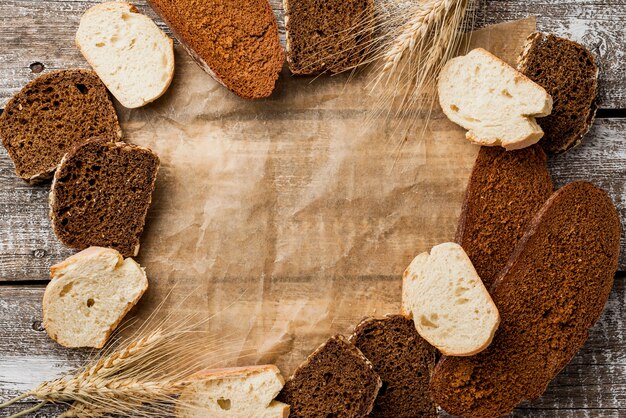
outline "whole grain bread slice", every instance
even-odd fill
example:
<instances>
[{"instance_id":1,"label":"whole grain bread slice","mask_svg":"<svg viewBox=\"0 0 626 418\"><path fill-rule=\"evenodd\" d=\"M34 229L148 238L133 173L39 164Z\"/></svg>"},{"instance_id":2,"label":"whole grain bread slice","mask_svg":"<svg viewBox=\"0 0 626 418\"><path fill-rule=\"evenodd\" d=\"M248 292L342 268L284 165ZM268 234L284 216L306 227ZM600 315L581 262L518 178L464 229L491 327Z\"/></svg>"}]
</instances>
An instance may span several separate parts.
<instances>
[{"instance_id":1,"label":"whole grain bread slice","mask_svg":"<svg viewBox=\"0 0 626 418\"><path fill-rule=\"evenodd\" d=\"M431 398L428 385L432 371L435 365L436 350L418 334L412 321L401 315L389 315L382 318L365 318L355 329L350 340L368 359L373 365L375 371L382 380L382 386L379 392L373 409L369 416L378 418L419 417L428 418L437 416L436 406Z\"/></svg>"},{"instance_id":2,"label":"whole grain bread slice","mask_svg":"<svg viewBox=\"0 0 626 418\"><path fill-rule=\"evenodd\" d=\"M537 120L544 132L544 136L539 143L547 152L558 153L563 152L579 144L592 125L596 111L596 98L598 90L598 67L592 54L587 48L573 41L548 34L537 32L530 35L518 61L518 70L545 89L554 99L552 114Z\"/></svg>"},{"instance_id":3,"label":"whole grain bread slice","mask_svg":"<svg viewBox=\"0 0 626 418\"><path fill-rule=\"evenodd\" d=\"M361 417L367 416L371 411L379 389L382 383L379 377L373 369L372 365L358 349L341 335L332 337L316 350L301 364L287 381L277 400L290 405L290 417L310 418L315 417L334 417L338 418Z\"/></svg>"},{"instance_id":4,"label":"whole grain bread slice","mask_svg":"<svg viewBox=\"0 0 626 418\"><path fill-rule=\"evenodd\" d=\"M341 72L355 67L363 59L371 40L374 23L374 0L284 0L286 34L287 42L287 58L290 70L294 74L316 74L326 71L333 73Z\"/></svg>"},{"instance_id":5,"label":"whole grain bread slice","mask_svg":"<svg viewBox=\"0 0 626 418\"><path fill-rule=\"evenodd\" d=\"M271 95L284 63L285 57L278 35L278 28L276 18L267 0L208 0L200 2L193 0L148 0L151 6L169 26L176 37L201 67L220 83L239 96L248 99L264 98Z\"/></svg>"},{"instance_id":6,"label":"whole grain bread slice","mask_svg":"<svg viewBox=\"0 0 626 418\"><path fill-rule=\"evenodd\" d=\"M589 330L601 315L611 289L618 261L621 227L618 213L607 193L588 182L574 182L554 193L535 216L492 289L492 296L501 314L501 324L491 345L484 351L473 357L445 357L437 364L431 382L431 391L436 402L449 413L469 417L496 417L509 413L522 401L536 399L544 392L551 379L567 364L586 341Z\"/></svg>"},{"instance_id":7,"label":"whole grain bread slice","mask_svg":"<svg viewBox=\"0 0 626 418\"><path fill-rule=\"evenodd\" d=\"M0 117L0 135L3 144L14 163L17 175L30 183L34 183L49 179L65 154L75 145L95 136L104 136L120 140L122 133L118 119L107 89L94 72L89 70L72 69L52 72L44 74L29 83L6 104L4 111Z\"/></svg>"},{"instance_id":8,"label":"whole grain bread slice","mask_svg":"<svg viewBox=\"0 0 626 418\"><path fill-rule=\"evenodd\" d=\"M64 157L54 177L50 195L50 216L53 229L60 241L71 248L82 249L92 246L109 247L116 249L125 257L138 255L140 237L143 229L147 212L151 202L159 164L158 156L149 149L120 142L114 142L107 138L99 138L90 140L75 147Z\"/></svg>"},{"instance_id":9,"label":"whole grain bread slice","mask_svg":"<svg viewBox=\"0 0 626 418\"><path fill-rule=\"evenodd\" d=\"M538 144L521 150L507 151L498 147L481 147L469 179L455 240L462 246L488 290L506 263L530 221L553 192L553 186L547 166L545 153Z\"/></svg>"}]
</instances>

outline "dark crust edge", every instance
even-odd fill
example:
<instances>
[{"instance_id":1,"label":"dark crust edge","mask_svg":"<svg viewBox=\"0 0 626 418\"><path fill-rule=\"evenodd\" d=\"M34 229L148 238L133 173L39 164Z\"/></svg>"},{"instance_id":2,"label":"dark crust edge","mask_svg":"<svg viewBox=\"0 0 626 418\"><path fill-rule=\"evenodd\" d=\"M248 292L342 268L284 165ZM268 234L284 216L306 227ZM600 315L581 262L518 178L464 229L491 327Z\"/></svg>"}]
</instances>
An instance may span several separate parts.
<instances>
[{"instance_id":1,"label":"dark crust edge","mask_svg":"<svg viewBox=\"0 0 626 418\"><path fill-rule=\"evenodd\" d=\"M101 84L107 95L112 109L116 124L117 140L123 139L123 133L120 125L118 116L114 106L111 94L104 84L93 70L78 68L71 69L67 69L55 70L44 73L29 82L25 85L5 103L0 119L1 120L7 117L7 109L14 106L14 103L21 94L23 90L37 83L46 82L48 78L51 78L62 73L80 73L93 75ZM29 177L25 177L18 174L17 169L14 162L15 174L29 184L34 185L42 183L53 178L55 171L59 168L60 162L56 166L52 167L45 171ZM2 143L10 157L5 137L1 137Z\"/></svg>"},{"instance_id":2,"label":"dark crust edge","mask_svg":"<svg viewBox=\"0 0 626 418\"><path fill-rule=\"evenodd\" d=\"M592 63L596 70L596 74L594 80L594 90L595 94L589 109L585 124L580 132L573 136L567 141L565 146L557 149L550 149L544 148L545 151L554 154L561 154L569 150L577 147L581 144L584 137L589 131L594 123L597 111L597 99L599 91L598 81L599 69L595 57L588 48L581 44L572 40L543 32L535 32L528 36L522 50L519 54L517 60L517 70L525 75L527 70L526 66L528 57L535 46L545 41L548 36L552 35L560 41L570 43L575 45L586 51Z\"/></svg>"}]
</instances>

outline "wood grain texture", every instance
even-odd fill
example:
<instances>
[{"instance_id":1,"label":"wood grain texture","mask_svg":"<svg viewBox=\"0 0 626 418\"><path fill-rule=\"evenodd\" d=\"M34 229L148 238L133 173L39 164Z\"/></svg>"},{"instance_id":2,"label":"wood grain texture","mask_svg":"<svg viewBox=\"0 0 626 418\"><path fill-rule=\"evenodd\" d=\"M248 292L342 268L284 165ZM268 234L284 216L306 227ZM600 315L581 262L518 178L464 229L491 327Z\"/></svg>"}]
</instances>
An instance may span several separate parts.
<instances>
[{"instance_id":1,"label":"wood grain texture","mask_svg":"<svg viewBox=\"0 0 626 418\"><path fill-rule=\"evenodd\" d=\"M555 379L539 400L525 403L512 415L522 417L577 417L590 416L617 417L624 411L619 409L626 404L626 321L626 281L625 277L617 277L609 300L601 319L591 331L587 343L571 362ZM55 378L81 365L92 353L87 350L73 350L62 348L50 339L41 327L41 301L44 289L40 286L1 286L0 291L0 400L5 400L31 388L43 380ZM53 416L59 412L59 408L45 408L39 416ZM299 285L296 278L294 285ZM24 402L21 407L29 404Z\"/></svg>"},{"instance_id":2,"label":"wood grain texture","mask_svg":"<svg viewBox=\"0 0 626 418\"><path fill-rule=\"evenodd\" d=\"M478 26L537 15L537 29L550 32L582 42L595 53L601 66L600 81L599 106L603 108L626 108L626 81L623 77L626 67L626 33L623 26L626 21L626 3L618 0L542 0L535 2L516 0L478 0L476 22ZM36 76L29 67L32 63L41 62L48 70L75 67L86 67L87 63L74 45L74 36L81 14L98 0L5 0L0 3L0 37L3 47L0 52L0 107L27 82ZM278 17L279 31L284 44L284 17L282 0L269 0ZM143 12L152 18L171 36L170 31L146 4L146 0L138 0L133 2Z\"/></svg>"}]
</instances>

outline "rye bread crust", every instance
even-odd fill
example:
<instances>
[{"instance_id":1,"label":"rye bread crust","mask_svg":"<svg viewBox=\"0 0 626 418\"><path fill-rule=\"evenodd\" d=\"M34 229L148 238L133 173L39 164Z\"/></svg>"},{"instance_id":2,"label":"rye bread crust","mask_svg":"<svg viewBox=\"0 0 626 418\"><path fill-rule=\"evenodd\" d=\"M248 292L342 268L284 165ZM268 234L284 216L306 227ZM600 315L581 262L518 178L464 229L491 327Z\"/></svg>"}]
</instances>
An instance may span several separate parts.
<instances>
[{"instance_id":1,"label":"rye bread crust","mask_svg":"<svg viewBox=\"0 0 626 418\"><path fill-rule=\"evenodd\" d=\"M535 144L527 148L513 151L506 151L499 147L481 147L477 157L468 183L457 230L455 240L466 252L488 291L508 260L516 245L523 235L527 225L553 192L553 185L547 166L547 158L541 147Z\"/></svg>"},{"instance_id":2,"label":"rye bread crust","mask_svg":"<svg viewBox=\"0 0 626 418\"><path fill-rule=\"evenodd\" d=\"M496 417L509 413L522 401L536 399L542 394L553 377L567 364L586 341L589 330L601 315L612 287L618 260L621 228L618 212L606 192L587 182L574 182L554 193L535 216L492 289L492 297L499 309L502 320L493 342L485 351L473 357L459 358L445 357L437 364L430 385L434 400L449 413L469 417Z\"/></svg>"},{"instance_id":3,"label":"rye bread crust","mask_svg":"<svg viewBox=\"0 0 626 418\"><path fill-rule=\"evenodd\" d=\"M257 99L270 96L284 64L285 54L280 43L276 18L267 0L249 0L244 2L240 0L208 0L200 6L191 0L148 0L149 4L166 23L184 48L201 67L218 82L240 97L248 99Z\"/></svg>"},{"instance_id":4,"label":"rye bread crust","mask_svg":"<svg viewBox=\"0 0 626 418\"><path fill-rule=\"evenodd\" d=\"M592 53L582 45L573 41L550 34L535 32L529 36L523 49L518 58L518 70L546 89L554 99L554 106L551 114L537 120L545 134L539 143L547 153L561 153L579 145L593 123L597 109L596 99L598 91L598 67Z\"/></svg>"}]
</instances>

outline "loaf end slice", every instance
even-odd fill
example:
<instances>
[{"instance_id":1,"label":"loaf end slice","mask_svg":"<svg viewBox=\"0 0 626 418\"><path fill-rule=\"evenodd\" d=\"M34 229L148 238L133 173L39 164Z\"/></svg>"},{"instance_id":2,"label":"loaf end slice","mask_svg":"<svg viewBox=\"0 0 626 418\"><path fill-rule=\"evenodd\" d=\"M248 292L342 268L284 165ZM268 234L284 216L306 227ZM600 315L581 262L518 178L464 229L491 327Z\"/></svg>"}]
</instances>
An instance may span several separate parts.
<instances>
[{"instance_id":1,"label":"loaf end slice","mask_svg":"<svg viewBox=\"0 0 626 418\"><path fill-rule=\"evenodd\" d=\"M198 2L191 0L148 0L151 6L169 26L176 37L199 65L217 81L239 96L248 99L257 99L270 96L284 64L285 55L279 40L276 18L267 0L209 0Z\"/></svg>"},{"instance_id":2,"label":"loaf end slice","mask_svg":"<svg viewBox=\"0 0 626 418\"><path fill-rule=\"evenodd\" d=\"M87 347L102 348L111 334L129 310L136 304L148 287L148 282L144 270L131 258L124 259L117 251L107 248L91 247L72 256L51 268L51 280L45 291L43 301L43 325L50 337L65 347Z\"/></svg>"},{"instance_id":3,"label":"loaf end slice","mask_svg":"<svg viewBox=\"0 0 626 418\"><path fill-rule=\"evenodd\" d=\"M87 10L80 20L80 24L75 38L77 46L112 94L126 108L137 108L157 99L166 91L172 80L174 72L174 59L173 42L151 19L141 13L131 4L124 2L105 2L96 5Z\"/></svg>"},{"instance_id":4,"label":"loaf end slice","mask_svg":"<svg viewBox=\"0 0 626 418\"><path fill-rule=\"evenodd\" d=\"M383 318L366 318L357 326L350 340L365 356L373 364L374 370L381 378L382 384L372 411L369 416L381 418L410 417L437 417L436 406L431 398L428 385L435 362L436 350L418 334L412 321L400 315L389 315Z\"/></svg>"},{"instance_id":5,"label":"loaf end slice","mask_svg":"<svg viewBox=\"0 0 626 418\"><path fill-rule=\"evenodd\" d=\"M601 315L612 287L618 261L621 229L618 212L606 192L587 182L573 182L554 193L533 219L492 289L492 296L501 316L501 323L492 343L485 351L471 357L444 357L436 366L431 382L431 391L436 402L450 414L470 417L498 417L509 413L522 401L536 399L544 392L548 384L573 357L586 341L589 330Z\"/></svg>"},{"instance_id":6,"label":"loaf end slice","mask_svg":"<svg viewBox=\"0 0 626 418\"><path fill-rule=\"evenodd\" d=\"M284 381L277 367L272 365L261 365L259 366L241 367L225 369L204 370L196 374L189 379L190 383L181 392L176 410L176 418L201 418L210 417L247 418L251 417L268 418L287 418L289 414L289 405L274 400L284 385Z\"/></svg>"},{"instance_id":7,"label":"loaf end slice","mask_svg":"<svg viewBox=\"0 0 626 418\"><path fill-rule=\"evenodd\" d=\"M553 187L547 164L547 158L541 147L536 144L522 150L506 151L499 147L481 147L474 165L467 187L455 241L463 247L482 281L489 290L508 260L530 221L553 192Z\"/></svg>"},{"instance_id":8,"label":"loaf end slice","mask_svg":"<svg viewBox=\"0 0 626 418\"><path fill-rule=\"evenodd\" d=\"M363 60L371 41L374 22L374 4L372 0L284 0L287 47L287 60L292 74L305 75L317 74L327 71L331 73L336 73L352 69Z\"/></svg>"},{"instance_id":9,"label":"loaf end slice","mask_svg":"<svg viewBox=\"0 0 626 418\"><path fill-rule=\"evenodd\" d=\"M444 67L439 75L438 86L439 99L442 110L450 120L468 130L466 138L475 144L489 146L501 146L508 150L521 149L538 142L543 135L543 131L535 119L550 114L552 107L552 99L545 89L511 67L505 62L483 49L478 48L470 51L467 55L451 59Z\"/></svg>"},{"instance_id":10,"label":"loaf end slice","mask_svg":"<svg viewBox=\"0 0 626 418\"><path fill-rule=\"evenodd\" d=\"M147 212L151 202L159 164L158 156L149 149L120 142L113 142L106 138L90 140L74 148L63 159L54 177L50 195L50 216L53 230L61 242L71 248L82 249L92 246L112 247L125 256L134 256L138 254L140 237L143 229Z\"/></svg>"},{"instance_id":11,"label":"loaf end slice","mask_svg":"<svg viewBox=\"0 0 626 418\"><path fill-rule=\"evenodd\" d=\"M430 253L422 253L414 259L404 273L402 288L402 312L412 317L418 333L427 341L444 354L455 356L471 356L485 349L491 342L500 320L498 310L464 250L457 243L443 243L432 248Z\"/></svg>"},{"instance_id":12,"label":"loaf end slice","mask_svg":"<svg viewBox=\"0 0 626 418\"><path fill-rule=\"evenodd\" d=\"M529 37L518 62L518 70L547 90L554 100L554 108L550 115L537 121L545 134L539 143L548 153L560 153L580 144L584 135L588 132L594 120L597 107L596 100L598 89L598 67L592 54L587 48L573 41L552 35L536 32Z\"/></svg>"},{"instance_id":13,"label":"loaf end slice","mask_svg":"<svg viewBox=\"0 0 626 418\"><path fill-rule=\"evenodd\" d=\"M372 409L379 389L382 383L379 377L373 369L372 365L358 349L343 337L338 335L332 337L307 358L305 362L297 368L292 377L288 379L277 400L291 405L290 417L363 417L369 414Z\"/></svg>"},{"instance_id":14,"label":"loaf end slice","mask_svg":"<svg viewBox=\"0 0 626 418\"><path fill-rule=\"evenodd\" d=\"M0 135L2 142L14 164L17 175L30 183L35 183L50 179L65 153L74 146L92 137L103 136L120 139L122 134L118 119L107 89L93 71L76 69L50 72L42 75L29 83L6 104L4 111L0 116Z\"/></svg>"}]
</instances>

